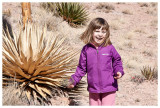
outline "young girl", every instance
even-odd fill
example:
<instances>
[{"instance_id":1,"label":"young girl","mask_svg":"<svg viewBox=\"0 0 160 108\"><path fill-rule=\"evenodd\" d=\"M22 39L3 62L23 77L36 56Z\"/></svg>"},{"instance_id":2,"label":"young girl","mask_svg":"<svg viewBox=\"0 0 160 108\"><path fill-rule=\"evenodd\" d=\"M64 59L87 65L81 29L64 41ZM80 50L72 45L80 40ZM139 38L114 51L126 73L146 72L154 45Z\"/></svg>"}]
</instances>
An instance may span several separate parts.
<instances>
[{"instance_id":1,"label":"young girl","mask_svg":"<svg viewBox=\"0 0 160 108\"><path fill-rule=\"evenodd\" d=\"M115 105L115 101L116 91L118 91L118 88L117 79L121 78L124 74L120 55L118 53L115 48L112 44L109 37L110 33L109 30L109 26L106 20L102 18L96 18L91 21L86 30L82 35L80 38L84 41L86 45L82 49L79 61L79 65L77 67L75 74L72 75L70 81L72 82L68 87L68 88L72 88L77 84L78 84L83 76L87 73L87 77L89 96L89 105L93 106L110 105Z\"/></svg>"}]
</instances>

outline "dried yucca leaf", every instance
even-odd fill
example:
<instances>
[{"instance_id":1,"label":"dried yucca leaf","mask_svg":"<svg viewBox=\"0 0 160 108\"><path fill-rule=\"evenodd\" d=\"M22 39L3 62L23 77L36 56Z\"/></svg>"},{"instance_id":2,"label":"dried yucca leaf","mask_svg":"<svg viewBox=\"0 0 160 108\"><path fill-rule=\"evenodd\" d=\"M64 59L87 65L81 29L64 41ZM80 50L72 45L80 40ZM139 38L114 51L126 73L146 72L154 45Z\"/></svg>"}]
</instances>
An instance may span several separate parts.
<instances>
[{"instance_id":1,"label":"dried yucca leaf","mask_svg":"<svg viewBox=\"0 0 160 108\"><path fill-rule=\"evenodd\" d=\"M9 84L9 83L13 81L18 82L20 90L19 89L20 94L24 93L30 102L31 97L32 98L37 101L38 100L44 100L47 102L49 101L48 96L52 96L51 88L56 90L59 87L63 87L65 86L60 83L65 79L69 79L70 73L72 73L72 71L76 66L74 62L74 66L72 60L79 52L79 51L68 50L70 48L63 44L66 38L66 37L51 36L46 34L46 27L44 27L43 30L32 24L26 24L25 30L20 29L20 33L17 35L14 34L12 39L8 31L8 29L6 33L3 29L3 46L2 50L3 56L3 85Z\"/></svg>"}]
</instances>

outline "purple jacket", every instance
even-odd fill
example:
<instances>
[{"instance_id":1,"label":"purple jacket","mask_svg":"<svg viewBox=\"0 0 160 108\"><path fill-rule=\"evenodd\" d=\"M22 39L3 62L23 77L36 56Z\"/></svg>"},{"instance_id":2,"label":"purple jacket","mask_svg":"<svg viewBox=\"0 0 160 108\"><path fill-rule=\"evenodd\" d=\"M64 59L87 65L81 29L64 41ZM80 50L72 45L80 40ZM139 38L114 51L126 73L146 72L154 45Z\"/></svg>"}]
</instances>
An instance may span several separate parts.
<instances>
[{"instance_id":1,"label":"purple jacket","mask_svg":"<svg viewBox=\"0 0 160 108\"><path fill-rule=\"evenodd\" d=\"M92 93L104 93L114 91L118 91L118 86L117 81L115 78L114 80L114 76L117 72L121 72L123 77L124 73L120 56L113 45L111 45L104 47L99 46L97 50L92 44L88 44L84 46L81 52L80 58L79 60L79 64L77 67L76 71L71 77L71 79L74 85L75 85L80 82L81 78L87 73L88 91Z\"/></svg>"}]
</instances>

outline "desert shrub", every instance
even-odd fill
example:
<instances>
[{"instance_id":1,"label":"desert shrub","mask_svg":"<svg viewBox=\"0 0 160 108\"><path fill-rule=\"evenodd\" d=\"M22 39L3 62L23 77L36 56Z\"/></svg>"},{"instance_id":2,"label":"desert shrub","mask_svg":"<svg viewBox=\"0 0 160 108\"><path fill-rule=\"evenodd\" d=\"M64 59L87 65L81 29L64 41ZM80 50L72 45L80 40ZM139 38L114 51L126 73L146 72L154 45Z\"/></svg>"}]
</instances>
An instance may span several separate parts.
<instances>
[{"instance_id":1,"label":"desert shrub","mask_svg":"<svg viewBox=\"0 0 160 108\"><path fill-rule=\"evenodd\" d=\"M141 72L142 74L147 80L156 79L158 78L158 73L156 69L154 67L153 69L149 66L144 66L142 70L141 68Z\"/></svg>"}]
</instances>

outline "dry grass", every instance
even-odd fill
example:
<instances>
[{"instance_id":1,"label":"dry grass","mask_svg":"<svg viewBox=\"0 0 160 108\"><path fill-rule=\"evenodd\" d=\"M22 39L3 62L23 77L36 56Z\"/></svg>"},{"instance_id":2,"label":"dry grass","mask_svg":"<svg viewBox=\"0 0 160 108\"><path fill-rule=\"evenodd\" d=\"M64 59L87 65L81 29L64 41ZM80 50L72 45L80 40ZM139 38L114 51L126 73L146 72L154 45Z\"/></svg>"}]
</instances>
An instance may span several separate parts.
<instances>
[{"instance_id":1,"label":"dry grass","mask_svg":"<svg viewBox=\"0 0 160 108\"><path fill-rule=\"evenodd\" d=\"M156 2L151 2L147 3L143 2L145 3L142 2L140 3L138 3L140 7L155 7L159 4Z\"/></svg>"},{"instance_id":2,"label":"dry grass","mask_svg":"<svg viewBox=\"0 0 160 108\"><path fill-rule=\"evenodd\" d=\"M148 38L157 38L159 36L156 34L152 34L154 35L149 35Z\"/></svg>"},{"instance_id":3,"label":"dry grass","mask_svg":"<svg viewBox=\"0 0 160 108\"><path fill-rule=\"evenodd\" d=\"M68 98L64 97L55 96L55 97L51 99L51 103L54 103L54 105L59 106L68 106L70 102Z\"/></svg>"},{"instance_id":4,"label":"dry grass","mask_svg":"<svg viewBox=\"0 0 160 108\"><path fill-rule=\"evenodd\" d=\"M112 5L108 3L107 3L103 2L105 3L100 3L96 6L96 10L97 9L103 12L108 13L112 11L113 10L115 10L115 7Z\"/></svg>"},{"instance_id":5,"label":"dry grass","mask_svg":"<svg viewBox=\"0 0 160 108\"><path fill-rule=\"evenodd\" d=\"M150 23L150 25L157 28L158 22L158 20L156 18L154 21L153 19Z\"/></svg>"},{"instance_id":6,"label":"dry grass","mask_svg":"<svg viewBox=\"0 0 160 108\"><path fill-rule=\"evenodd\" d=\"M9 86L3 87L2 92L3 92L2 95L3 100L2 103L4 106L11 106L9 105L14 106L21 105L25 105L25 103L20 99L18 94L16 93L17 89L15 85L16 84L10 84ZM27 98L26 101L27 103Z\"/></svg>"},{"instance_id":7,"label":"dry grass","mask_svg":"<svg viewBox=\"0 0 160 108\"><path fill-rule=\"evenodd\" d=\"M133 12L129 11L131 10L126 9L121 12L124 14L133 15Z\"/></svg>"},{"instance_id":8,"label":"dry grass","mask_svg":"<svg viewBox=\"0 0 160 108\"><path fill-rule=\"evenodd\" d=\"M119 23L117 22L112 22L111 24L110 22L111 29L116 30L120 29Z\"/></svg>"},{"instance_id":9,"label":"dry grass","mask_svg":"<svg viewBox=\"0 0 160 108\"><path fill-rule=\"evenodd\" d=\"M36 106L43 105L47 105L46 103L40 104L39 101L35 100L33 102L33 97L32 100L29 102L25 94L24 93L20 94L19 94L15 91L17 91L16 85L15 84L11 84L8 86L3 87L2 100L3 98L2 105L5 106L21 106L36 105ZM52 91L55 95L56 96L52 97L51 101L51 105L55 105L59 106L59 105L63 106L67 106L69 105L69 101L67 97L65 97L62 95L60 94L62 93L58 93L54 91Z\"/></svg>"},{"instance_id":10,"label":"dry grass","mask_svg":"<svg viewBox=\"0 0 160 108\"><path fill-rule=\"evenodd\" d=\"M132 41L125 41L123 45L129 48L133 48L133 44Z\"/></svg>"},{"instance_id":11,"label":"dry grass","mask_svg":"<svg viewBox=\"0 0 160 108\"><path fill-rule=\"evenodd\" d=\"M10 9L6 9L8 10L4 10L2 13L2 14L7 16L10 17L11 16L11 12Z\"/></svg>"},{"instance_id":12,"label":"dry grass","mask_svg":"<svg viewBox=\"0 0 160 108\"><path fill-rule=\"evenodd\" d=\"M120 27L121 23L117 20L113 20L113 21L109 23L109 24L111 28L111 29L116 30L120 29Z\"/></svg>"},{"instance_id":13,"label":"dry grass","mask_svg":"<svg viewBox=\"0 0 160 108\"><path fill-rule=\"evenodd\" d=\"M143 48L142 50L142 54L144 54L146 56L150 56L150 57L154 56L153 50L147 49L149 48Z\"/></svg>"},{"instance_id":14,"label":"dry grass","mask_svg":"<svg viewBox=\"0 0 160 108\"><path fill-rule=\"evenodd\" d=\"M140 3L138 4L142 7L146 7L142 9L145 9L145 13L153 16L157 16L158 14L157 15L158 7L158 3L156 2L151 2L147 3Z\"/></svg>"},{"instance_id":15,"label":"dry grass","mask_svg":"<svg viewBox=\"0 0 160 108\"><path fill-rule=\"evenodd\" d=\"M140 29L136 28L138 29L134 30L134 32L141 33L147 34L146 33L143 29L142 31L142 28L138 28Z\"/></svg>"},{"instance_id":16,"label":"dry grass","mask_svg":"<svg viewBox=\"0 0 160 108\"><path fill-rule=\"evenodd\" d=\"M112 21L117 21L121 24L125 24L126 22L126 20L122 17L117 17Z\"/></svg>"},{"instance_id":17,"label":"dry grass","mask_svg":"<svg viewBox=\"0 0 160 108\"><path fill-rule=\"evenodd\" d=\"M117 49L118 50L124 50L123 41L120 41L123 39L120 38L118 43L117 41L114 45Z\"/></svg>"},{"instance_id":18,"label":"dry grass","mask_svg":"<svg viewBox=\"0 0 160 108\"><path fill-rule=\"evenodd\" d=\"M124 35L124 38L130 40L136 35L133 31L129 31L131 32L126 33L126 35Z\"/></svg>"},{"instance_id":19,"label":"dry grass","mask_svg":"<svg viewBox=\"0 0 160 108\"><path fill-rule=\"evenodd\" d=\"M151 6L153 7L157 7L158 3L159 2L151 2Z\"/></svg>"},{"instance_id":20,"label":"dry grass","mask_svg":"<svg viewBox=\"0 0 160 108\"><path fill-rule=\"evenodd\" d=\"M141 61L144 61L142 56L141 55L137 55L136 57L136 55L133 57L130 56L130 52L129 55L126 55L125 58L124 64L125 68L131 70L135 70L131 72L134 73L136 75L141 75L140 71L141 67L145 66L143 65L145 64Z\"/></svg>"},{"instance_id":21,"label":"dry grass","mask_svg":"<svg viewBox=\"0 0 160 108\"><path fill-rule=\"evenodd\" d=\"M154 10L152 9L148 9L145 13L149 14L154 15Z\"/></svg>"},{"instance_id":22,"label":"dry grass","mask_svg":"<svg viewBox=\"0 0 160 108\"><path fill-rule=\"evenodd\" d=\"M149 4L147 3L138 3L140 7L149 7Z\"/></svg>"},{"instance_id":23,"label":"dry grass","mask_svg":"<svg viewBox=\"0 0 160 108\"><path fill-rule=\"evenodd\" d=\"M117 40L118 40L116 44L115 43L116 47L120 50L123 50L127 48L127 49L131 50L129 49L133 49L137 47L136 44L136 43L133 39L136 34L132 31L129 32L125 33L127 34L119 34Z\"/></svg>"},{"instance_id":24,"label":"dry grass","mask_svg":"<svg viewBox=\"0 0 160 108\"><path fill-rule=\"evenodd\" d=\"M127 4L124 2L118 2L115 4Z\"/></svg>"},{"instance_id":25,"label":"dry grass","mask_svg":"<svg viewBox=\"0 0 160 108\"><path fill-rule=\"evenodd\" d=\"M131 60L127 61L125 65L128 67L126 68L135 69L137 65L137 62L134 60Z\"/></svg>"},{"instance_id":26,"label":"dry grass","mask_svg":"<svg viewBox=\"0 0 160 108\"><path fill-rule=\"evenodd\" d=\"M37 24L38 25L44 26L46 23L47 27L47 30L50 31L56 31L59 29L57 29L59 25L63 22L63 19L60 17L53 16L53 13L49 12L48 12L45 10L41 8L33 8L32 11L32 15L34 18L33 17L33 22Z\"/></svg>"},{"instance_id":27,"label":"dry grass","mask_svg":"<svg viewBox=\"0 0 160 108\"><path fill-rule=\"evenodd\" d=\"M153 3L150 4L151 6L147 8L145 13L146 13L153 16L157 16L158 14L157 15L158 7L156 3L151 4Z\"/></svg>"},{"instance_id":28,"label":"dry grass","mask_svg":"<svg viewBox=\"0 0 160 108\"><path fill-rule=\"evenodd\" d=\"M138 56L134 55L136 56L132 56L132 60L138 61L139 60Z\"/></svg>"}]
</instances>

